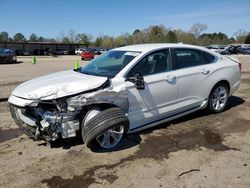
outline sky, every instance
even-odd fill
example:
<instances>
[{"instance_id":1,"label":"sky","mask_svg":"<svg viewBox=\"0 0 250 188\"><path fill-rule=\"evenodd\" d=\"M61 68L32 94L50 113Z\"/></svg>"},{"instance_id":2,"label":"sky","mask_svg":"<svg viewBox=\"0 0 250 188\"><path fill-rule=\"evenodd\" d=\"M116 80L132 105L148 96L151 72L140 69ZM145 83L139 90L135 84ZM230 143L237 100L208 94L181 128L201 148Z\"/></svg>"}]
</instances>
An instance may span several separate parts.
<instances>
[{"instance_id":1,"label":"sky","mask_svg":"<svg viewBox=\"0 0 250 188\"><path fill-rule=\"evenodd\" d=\"M208 26L207 33L214 32L225 32L230 38L234 33L240 29L250 31L250 0L170 0L104 0L37 0L0 0L0 8L1 12L0 21L0 31L7 31L11 37L18 32L22 32L27 38L33 33L48 38L56 38L62 32L66 33L70 28L77 33L85 33L92 34L94 38L106 34L114 37L126 32L132 33L136 29L143 29L153 25L158 25L162 24L168 28L177 29L179 28L183 30L188 31L193 24L198 23L203 23Z\"/></svg>"}]
</instances>

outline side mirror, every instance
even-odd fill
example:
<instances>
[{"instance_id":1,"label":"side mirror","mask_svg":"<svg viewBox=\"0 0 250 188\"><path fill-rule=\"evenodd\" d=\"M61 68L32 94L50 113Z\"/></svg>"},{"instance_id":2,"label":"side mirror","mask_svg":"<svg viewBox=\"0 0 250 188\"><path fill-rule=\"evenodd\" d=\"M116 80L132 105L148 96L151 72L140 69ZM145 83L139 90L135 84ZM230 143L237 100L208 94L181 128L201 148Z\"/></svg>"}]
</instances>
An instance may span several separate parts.
<instances>
[{"instance_id":1,"label":"side mirror","mask_svg":"<svg viewBox=\"0 0 250 188\"><path fill-rule=\"evenodd\" d=\"M140 73L136 73L133 77L129 77L125 80L128 81L129 81L135 84L136 86L136 88L141 90L145 89L145 85L143 75Z\"/></svg>"}]
</instances>

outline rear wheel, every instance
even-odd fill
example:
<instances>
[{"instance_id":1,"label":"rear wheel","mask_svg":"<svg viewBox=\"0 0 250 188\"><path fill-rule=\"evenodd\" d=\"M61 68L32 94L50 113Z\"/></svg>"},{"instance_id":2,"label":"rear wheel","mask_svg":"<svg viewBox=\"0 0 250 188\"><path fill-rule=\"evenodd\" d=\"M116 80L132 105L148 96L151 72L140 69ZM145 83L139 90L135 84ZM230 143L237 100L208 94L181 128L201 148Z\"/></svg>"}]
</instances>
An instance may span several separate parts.
<instances>
[{"instance_id":1,"label":"rear wheel","mask_svg":"<svg viewBox=\"0 0 250 188\"><path fill-rule=\"evenodd\" d=\"M223 83L218 83L212 90L209 99L208 109L212 112L214 113L218 113L224 110L227 104L228 100L228 87Z\"/></svg>"},{"instance_id":2,"label":"rear wheel","mask_svg":"<svg viewBox=\"0 0 250 188\"><path fill-rule=\"evenodd\" d=\"M82 136L83 140L87 147L89 147L93 149L97 149L95 146L104 150L108 151L116 149L119 146L122 141L124 136L128 129L129 123L128 119L124 114L119 108L114 107L99 112L99 113L86 122L82 122Z\"/></svg>"}]
</instances>

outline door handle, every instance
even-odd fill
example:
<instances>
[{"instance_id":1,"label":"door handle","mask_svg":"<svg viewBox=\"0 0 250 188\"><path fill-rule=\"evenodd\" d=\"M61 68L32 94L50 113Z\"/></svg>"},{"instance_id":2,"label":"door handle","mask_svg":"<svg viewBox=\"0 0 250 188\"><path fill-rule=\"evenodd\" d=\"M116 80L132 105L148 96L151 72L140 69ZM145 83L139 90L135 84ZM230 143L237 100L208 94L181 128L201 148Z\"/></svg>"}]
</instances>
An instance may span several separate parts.
<instances>
[{"instance_id":1,"label":"door handle","mask_svg":"<svg viewBox=\"0 0 250 188\"><path fill-rule=\"evenodd\" d=\"M171 82L175 81L176 77L172 75L168 75L166 78L166 81L171 83Z\"/></svg>"},{"instance_id":2,"label":"door handle","mask_svg":"<svg viewBox=\"0 0 250 188\"><path fill-rule=\"evenodd\" d=\"M202 70L202 74L207 75L211 72L208 70Z\"/></svg>"}]
</instances>

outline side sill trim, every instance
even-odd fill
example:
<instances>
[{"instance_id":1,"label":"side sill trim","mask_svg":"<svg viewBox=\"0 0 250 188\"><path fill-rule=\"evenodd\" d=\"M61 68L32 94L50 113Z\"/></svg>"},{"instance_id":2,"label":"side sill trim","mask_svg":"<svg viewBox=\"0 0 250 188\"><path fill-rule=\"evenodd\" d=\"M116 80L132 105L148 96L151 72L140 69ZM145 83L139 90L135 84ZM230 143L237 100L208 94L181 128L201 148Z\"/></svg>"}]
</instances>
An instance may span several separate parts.
<instances>
[{"instance_id":1,"label":"side sill trim","mask_svg":"<svg viewBox=\"0 0 250 188\"><path fill-rule=\"evenodd\" d=\"M129 131L134 131L135 130L143 127L157 122L160 121L161 121L168 118L179 115L186 112L193 110L200 107L201 106L197 106L195 107L194 107L190 109L177 113L169 116L167 116L158 120L150 122L146 124L144 124L138 127L132 129Z\"/></svg>"}]
</instances>

